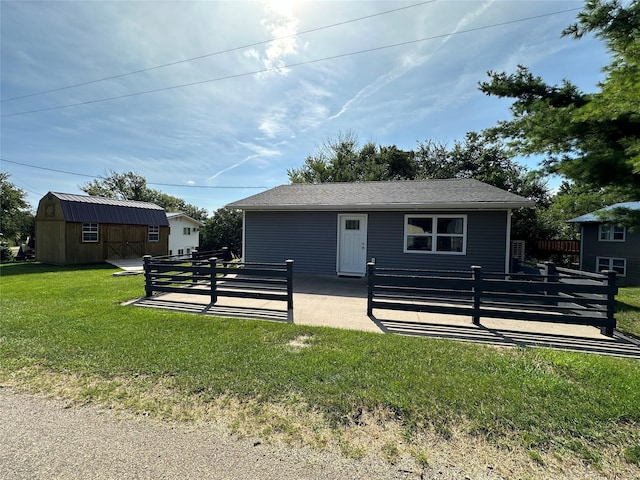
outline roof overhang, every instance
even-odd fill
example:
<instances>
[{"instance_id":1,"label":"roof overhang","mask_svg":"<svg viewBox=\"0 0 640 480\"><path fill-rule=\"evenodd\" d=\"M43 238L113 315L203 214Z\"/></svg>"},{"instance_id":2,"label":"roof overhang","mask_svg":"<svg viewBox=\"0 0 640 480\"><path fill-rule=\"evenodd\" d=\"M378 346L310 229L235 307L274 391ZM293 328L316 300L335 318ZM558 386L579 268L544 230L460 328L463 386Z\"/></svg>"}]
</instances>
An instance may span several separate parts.
<instances>
[{"instance_id":1,"label":"roof overhang","mask_svg":"<svg viewBox=\"0 0 640 480\"><path fill-rule=\"evenodd\" d=\"M385 204L381 205L371 204L327 205L310 204L300 205L236 205L228 208L234 208L246 211L423 211L427 210L431 211L440 210L455 211L486 210L506 210L520 208L529 208L535 206L533 201L525 202L500 203L492 202L444 203L420 204Z\"/></svg>"}]
</instances>

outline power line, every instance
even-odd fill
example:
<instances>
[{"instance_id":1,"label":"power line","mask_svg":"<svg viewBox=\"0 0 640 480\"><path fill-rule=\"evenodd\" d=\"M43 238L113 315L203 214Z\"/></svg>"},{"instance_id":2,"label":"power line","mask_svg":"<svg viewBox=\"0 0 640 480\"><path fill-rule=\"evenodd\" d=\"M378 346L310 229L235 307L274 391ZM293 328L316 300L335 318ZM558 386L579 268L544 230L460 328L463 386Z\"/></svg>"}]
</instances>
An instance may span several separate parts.
<instances>
[{"instance_id":1,"label":"power line","mask_svg":"<svg viewBox=\"0 0 640 480\"><path fill-rule=\"evenodd\" d=\"M121 74L114 75L98 79L83 82L48 90L33 93L2 100L0 100L1 103L22 99L88 85L129 76L136 74L163 68L189 62L236 51L258 46L315 32L364 20L416 7L435 2L436 0L430 0L377 13L324 26L315 28L269 40L257 42L229 49L176 61L137 70Z\"/></svg>"},{"instance_id":2,"label":"power line","mask_svg":"<svg viewBox=\"0 0 640 480\"><path fill-rule=\"evenodd\" d=\"M194 188L217 189L266 189L271 188L266 186L220 186L198 185L178 184L164 183L150 182L146 181L148 185ZM88 178L105 180L107 177L96 175L92 175L44 167L24 163L0 158L0 161L36 169L77 176Z\"/></svg>"},{"instance_id":3,"label":"power line","mask_svg":"<svg viewBox=\"0 0 640 480\"><path fill-rule=\"evenodd\" d=\"M39 109L20 112L10 114L0 115L0 118L9 117L55 110L110 101L183 88L226 80L238 78L287 69L318 63L323 61L332 60L388 49L456 35L460 35L523 22L570 12L583 9L581 7L574 8L507 21L474 28L407 41L394 44L366 49L354 52L347 53L275 67L259 70L183 84L166 87L110 97Z\"/></svg>"}]
</instances>

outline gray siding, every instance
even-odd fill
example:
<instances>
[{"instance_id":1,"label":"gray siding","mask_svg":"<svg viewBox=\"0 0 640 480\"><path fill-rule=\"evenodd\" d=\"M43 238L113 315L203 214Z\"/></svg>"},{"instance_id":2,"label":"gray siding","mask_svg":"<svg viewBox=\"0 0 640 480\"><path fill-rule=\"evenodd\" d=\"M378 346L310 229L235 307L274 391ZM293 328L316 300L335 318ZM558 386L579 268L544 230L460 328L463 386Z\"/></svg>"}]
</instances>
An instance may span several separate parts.
<instances>
[{"instance_id":1,"label":"gray siding","mask_svg":"<svg viewBox=\"0 0 640 480\"><path fill-rule=\"evenodd\" d=\"M374 212L369 214L368 258L375 257L377 266L384 267L414 268L441 270L467 270L472 265L481 265L486 271L497 272L504 272L506 249L506 210L495 212L467 212L467 244L466 255L457 255L414 253L403 253L404 245L404 219L405 213L443 214L451 212Z\"/></svg>"},{"instance_id":2,"label":"gray siding","mask_svg":"<svg viewBox=\"0 0 640 480\"><path fill-rule=\"evenodd\" d=\"M596 257L623 258L627 260L626 271L626 277L618 277L618 285L640 285L640 232L626 232L626 242L602 242L598 240L598 224L594 223L588 224L583 224L582 247L581 258L582 256L582 269L586 271L595 272L597 267L596 261Z\"/></svg>"},{"instance_id":3,"label":"gray siding","mask_svg":"<svg viewBox=\"0 0 640 480\"><path fill-rule=\"evenodd\" d=\"M336 274L337 222L337 212L259 212L247 211L245 215L245 237L244 254L246 262L283 262L288 259L294 259L294 272L300 272L324 274Z\"/></svg>"},{"instance_id":4,"label":"gray siding","mask_svg":"<svg viewBox=\"0 0 640 480\"><path fill-rule=\"evenodd\" d=\"M487 271L504 273L506 245L506 211L467 212L467 246L466 255L403 253L404 239L404 215L409 212L368 212L367 258L375 257L378 266L383 267L466 270L472 265L481 265ZM247 211L245 215L245 262L282 262L289 258L294 260L294 271L324 274L336 274L338 213L350 212L297 212ZM415 213L437 214L446 212L410 212Z\"/></svg>"}]
</instances>

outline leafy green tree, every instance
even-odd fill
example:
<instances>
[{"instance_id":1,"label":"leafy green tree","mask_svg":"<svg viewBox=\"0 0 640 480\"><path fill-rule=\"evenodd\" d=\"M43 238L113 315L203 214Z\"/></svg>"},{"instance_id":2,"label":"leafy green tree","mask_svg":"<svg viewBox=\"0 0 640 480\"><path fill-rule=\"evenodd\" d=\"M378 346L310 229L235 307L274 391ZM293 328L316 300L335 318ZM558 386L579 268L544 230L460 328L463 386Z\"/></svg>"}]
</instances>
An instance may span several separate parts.
<instances>
[{"instance_id":1,"label":"leafy green tree","mask_svg":"<svg viewBox=\"0 0 640 480\"><path fill-rule=\"evenodd\" d=\"M291 183L310 183L380 181L404 179L412 179L415 175L415 166L413 162L413 152L402 151L395 146L378 146L370 141L361 147L354 132L349 131L327 140L319 147L315 153L307 157L303 166L287 170Z\"/></svg>"},{"instance_id":2,"label":"leafy green tree","mask_svg":"<svg viewBox=\"0 0 640 480\"><path fill-rule=\"evenodd\" d=\"M33 236L35 229L35 219L33 214L30 210L30 206L26 200L26 192L12 184L9 180L10 175L5 172L0 172L0 233L2 233L0 241L13 243L18 245L29 236Z\"/></svg>"},{"instance_id":3,"label":"leafy green tree","mask_svg":"<svg viewBox=\"0 0 640 480\"><path fill-rule=\"evenodd\" d=\"M179 198L148 187L146 179L134 172L119 173L112 170L103 178L93 180L85 184L79 186L79 188L89 195L126 200L131 200L149 202L157 204L168 212L182 212L197 220L204 221L207 217L207 211L190 204Z\"/></svg>"},{"instance_id":4,"label":"leafy green tree","mask_svg":"<svg viewBox=\"0 0 640 480\"><path fill-rule=\"evenodd\" d=\"M201 250L218 250L224 247L228 247L232 253L237 256L241 255L242 241L242 228L243 218L242 211L234 209L220 208L214 214L211 218L206 221L204 226L200 230Z\"/></svg>"},{"instance_id":5,"label":"leafy green tree","mask_svg":"<svg viewBox=\"0 0 640 480\"><path fill-rule=\"evenodd\" d=\"M480 90L487 94L514 100L511 107L512 119L500 122L486 133L493 137L507 139L514 152L525 155L538 154L546 155L545 165L549 171L563 175L578 184L586 186L594 192L611 187L627 192L631 196L640 197L640 5L636 0L624 5L617 0L589 0L575 22L563 31L563 35L578 38L590 33L604 41L611 56L611 63L603 69L607 75L596 93L584 93L566 79L559 85L549 85L521 65L514 74L489 72L490 81L480 83Z\"/></svg>"}]
</instances>

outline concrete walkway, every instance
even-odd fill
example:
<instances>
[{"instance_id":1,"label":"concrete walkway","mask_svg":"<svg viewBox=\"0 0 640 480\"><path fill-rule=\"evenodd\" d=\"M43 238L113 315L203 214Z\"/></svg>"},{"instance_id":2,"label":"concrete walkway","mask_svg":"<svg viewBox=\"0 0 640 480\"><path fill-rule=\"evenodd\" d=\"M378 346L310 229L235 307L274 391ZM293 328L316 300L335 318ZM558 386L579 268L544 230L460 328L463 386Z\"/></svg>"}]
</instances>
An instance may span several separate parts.
<instances>
[{"instance_id":1,"label":"concrete walkway","mask_svg":"<svg viewBox=\"0 0 640 480\"><path fill-rule=\"evenodd\" d=\"M449 339L515 347L538 346L619 356L640 358L640 346L618 334L611 338L601 334L599 328L579 325L498 319L481 319L481 326L474 325L470 316L383 310L374 310L372 317L367 316L366 280L361 278L339 278L331 276L305 275L299 274L294 277L294 302L293 322L300 325L323 326L382 333L391 333ZM221 317L230 317L244 319L260 319L288 322L285 302L221 297L215 305L210 305L208 295L173 294L169 293L141 299L129 303L136 306L165 309Z\"/></svg>"}]
</instances>

